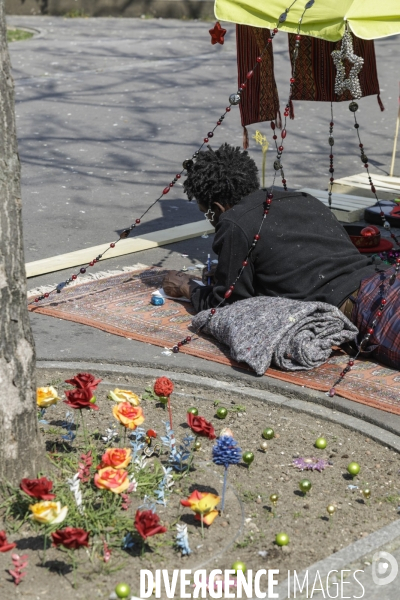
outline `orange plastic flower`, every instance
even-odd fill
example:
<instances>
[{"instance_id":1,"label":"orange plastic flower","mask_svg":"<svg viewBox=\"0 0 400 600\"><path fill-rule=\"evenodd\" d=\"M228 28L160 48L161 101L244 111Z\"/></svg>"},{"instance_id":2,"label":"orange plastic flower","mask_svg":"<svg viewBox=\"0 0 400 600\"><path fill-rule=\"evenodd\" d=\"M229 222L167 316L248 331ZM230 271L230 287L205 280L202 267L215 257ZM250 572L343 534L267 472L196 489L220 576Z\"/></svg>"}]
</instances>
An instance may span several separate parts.
<instances>
[{"instance_id":1,"label":"orange plastic flower","mask_svg":"<svg viewBox=\"0 0 400 600\"><path fill-rule=\"evenodd\" d=\"M127 402L120 402L113 407L113 416L123 424L126 427L133 430L144 422L143 411L141 407L136 407Z\"/></svg>"},{"instance_id":2,"label":"orange plastic flower","mask_svg":"<svg viewBox=\"0 0 400 600\"><path fill-rule=\"evenodd\" d=\"M211 524L217 515L219 511L214 510L217 505L220 501L220 497L214 494L210 493L203 493L196 490L191 493L187 500L181 500L181 504L190 508L196 513L196 519L203 515L203 521L208 524ZM209 515L211 519L210 523L207 523L206 516ZM215 512L215 515L211 518L211 514Z\"/></svg>"},{"instance_id":3,"label":"orange plastic flower","mask_svg":"<svg viewBox=\"0 0 400 600\"><path fill-rule=\"evenodd\" d=\"M124 492L128 488L130 484L127 471L115 469L111 467L106 467L101 469L95 474L94 478L94 482L96 486L100 489L106 489L111 491L117 494Z\"/></svg>"},{"instance_id":4,"label":"orange plastic flower","mask_svg":"<svg viewBox=\"0 0 400 600\"><path fill-rule=\"evenodd\" d=\"M101 463L97 469L102 469L106 467L111 467L115 469L123 469L127 467L131 460L132 456L132 450L129 448L108 448L103 455L101 459Z\"/></svg>"}]
</instances>

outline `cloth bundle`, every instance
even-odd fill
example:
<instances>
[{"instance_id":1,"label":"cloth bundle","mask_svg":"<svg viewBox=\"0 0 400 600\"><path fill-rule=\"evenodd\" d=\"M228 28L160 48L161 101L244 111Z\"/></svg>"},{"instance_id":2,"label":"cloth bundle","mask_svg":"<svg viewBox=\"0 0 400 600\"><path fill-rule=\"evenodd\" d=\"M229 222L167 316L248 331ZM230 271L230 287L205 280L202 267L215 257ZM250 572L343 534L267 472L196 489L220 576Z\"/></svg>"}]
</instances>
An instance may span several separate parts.
<instances>
[{"instance_id":1,"label":"cloth bundle","mask_svg":"<svg viewBox=\"0 0 400 600\"><path fill-rule=\"evenodd\" d=\"M336 307L322 302L306 302L277 297L258 296L240 301L218 309L209 321L210 310L203 311L194 317L192 324L195 329L202 327L202 332L209 334L229 347L231 357L238 362L245 362L259 375L263 375L271 363L286 371L309 370L321 365L329 358L333 346L337 346L356 338L358 330Z\"/></svg>"}]
</instances>

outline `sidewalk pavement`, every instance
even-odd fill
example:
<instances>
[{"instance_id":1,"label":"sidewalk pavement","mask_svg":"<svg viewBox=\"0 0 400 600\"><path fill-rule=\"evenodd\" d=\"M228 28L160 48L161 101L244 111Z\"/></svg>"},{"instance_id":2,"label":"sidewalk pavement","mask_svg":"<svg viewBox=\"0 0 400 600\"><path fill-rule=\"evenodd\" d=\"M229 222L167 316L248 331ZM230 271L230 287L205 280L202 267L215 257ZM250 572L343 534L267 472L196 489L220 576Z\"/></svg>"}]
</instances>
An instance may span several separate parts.
<instances>
[{"instance_id":1,"label":"sidewalk pavement","mask_svg":"<svg viewBox=\"0 0 400 600\"><path fill-rule=\"evenodd\" d=\"M199 22L129 19L67 19L52 17L8 17L8 25L36 29L37 35L32 40L10 44L16 89L16 111L21 162L25 252L28 262L111 241L142 212L181 169L182 160L191 156L227 105L228 95L237 89L235 27L228 23L225 46L210 45L209 23ZM93 328L40 315L31 315L38 360L83 361L154 367L230 381L330 406L381 426L396 434L400 433L400 417L335 397L334 403L327 395L265 377L257 378L252 373L181 354L164 356L161 348L114 336ZM296 120L289 122L285 171L289 186L326 189L328 178L328 129L331 116L329 103L295 103ZM381 114L375 97L362 99L358 115L362 140L376 173L388 173L397 108L398 81L396 48L397 38L379 40L376 46L382 98L387 110ZM177 269L204 262L213 242L211 237L194 239L102 262L101 271L139 263ZM143 218L138 234L204 219L196 204L187 201L179 184ZM338 178L360 171L358 145L352 124L352 116L345 103L334 107L336 171ZM284 104L290 79L286 35L282 33L274 41L277 84ZM241 145L242 136L238 109L234 109L211 141L214 148L224 142ZM71 270L28 279L28 289L62 281L71 275ZM269 124L249 126L250 139L257 129L271 138ZM261 166L262 150L252 142L250 153ZM267 184L271 177L272 151L267 158Z\"/></svg>"}]
</instances>

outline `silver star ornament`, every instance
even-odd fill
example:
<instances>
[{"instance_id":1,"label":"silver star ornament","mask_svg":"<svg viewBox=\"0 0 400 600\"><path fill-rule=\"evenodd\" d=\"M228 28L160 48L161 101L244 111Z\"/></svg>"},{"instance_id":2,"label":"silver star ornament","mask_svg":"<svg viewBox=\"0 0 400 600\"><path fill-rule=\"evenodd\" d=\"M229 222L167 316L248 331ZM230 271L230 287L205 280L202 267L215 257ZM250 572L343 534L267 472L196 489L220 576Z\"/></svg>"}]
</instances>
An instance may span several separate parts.
<instances>
[{"instance_id":1,"label":"silver star ornament","mask_svg":"<svg viewBox=\"0 0 400 600\"><path fill-rule=\"evenodd\" d=\"M349 90L354 99L358 99L362 97L362 92L359 80L358 75L362 68L365 60L354 53L352 35L347 29L343 35L341 49L333 51L331 55L337 71L335 81L335 92L338 96L346 90ZM353 65L350 71L348 79L346 76L345 66L343 62L346 59Z\"/></svg>"}]
</instances>

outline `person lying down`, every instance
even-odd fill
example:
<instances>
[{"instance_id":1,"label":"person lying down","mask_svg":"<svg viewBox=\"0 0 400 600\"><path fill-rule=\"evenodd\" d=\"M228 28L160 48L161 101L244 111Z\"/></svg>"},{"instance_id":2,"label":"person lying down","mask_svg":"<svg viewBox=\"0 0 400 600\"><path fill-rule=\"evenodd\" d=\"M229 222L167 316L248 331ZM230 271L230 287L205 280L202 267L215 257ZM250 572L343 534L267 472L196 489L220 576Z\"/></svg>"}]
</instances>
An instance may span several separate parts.
<instances>
[{"instance_id":1,"label":"person lying down","mask_svg":"<svg viewBox=\"0 0 400 600\"><path fill-rule=\"evenodd\" d=\"M162 283L167 296L189 298L197 313L257 297L280 298L309 302L322 302L338 308L359 330L358 343L367 334L367 343L362 349L390 367L400 368L400 291L396 268L359 253L345 230L328 208L313 196L302 192L280 191L267 192L259 189L259 180L257 166L246 151L224 144L217 150L204 150L188 169L184 189L190 201L195 198L199 207L216 229L212 250L219 256L216 268L204 273L205 281L210 277L211 285L200 286L186 273L170 270ZM385 310L377 310L384 305Z\"/></svg>"}]
</instances>

